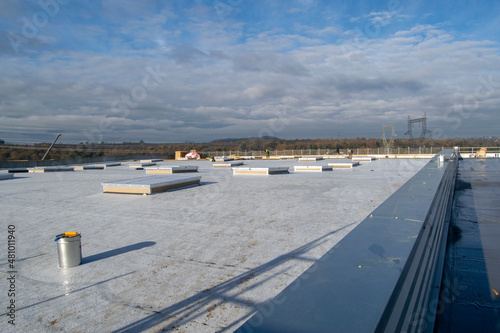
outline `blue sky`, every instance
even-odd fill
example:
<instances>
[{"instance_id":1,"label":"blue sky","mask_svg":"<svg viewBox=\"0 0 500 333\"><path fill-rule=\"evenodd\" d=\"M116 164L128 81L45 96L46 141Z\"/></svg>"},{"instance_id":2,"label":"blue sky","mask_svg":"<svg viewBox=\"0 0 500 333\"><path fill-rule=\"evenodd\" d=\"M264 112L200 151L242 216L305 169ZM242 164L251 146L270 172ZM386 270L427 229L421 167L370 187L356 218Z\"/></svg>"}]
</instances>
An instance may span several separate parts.
<instances>
[{"instance_id":1,"label":"blue sky","mask_svg":"<svg viewBox=\"0 0 500 333\"><path fill-rule=\"evenodd\" d=\"M498 136L500 88L500 1L321 1L317 0L263 1L236 0L82 1L61 0L7 1L0 2L0 138L8 142L32 143L52 140L57 133L62 133L61 142L111 142L134 141L159 142L210 141L218 138L272 135L286 139L315 138L381 137L382 126L394 124L399 139L407 130L407 119L427 116L427 125L435 138ZM414 133L418 136L421 130L415 126Z\"/></svg>"}]
</instances>

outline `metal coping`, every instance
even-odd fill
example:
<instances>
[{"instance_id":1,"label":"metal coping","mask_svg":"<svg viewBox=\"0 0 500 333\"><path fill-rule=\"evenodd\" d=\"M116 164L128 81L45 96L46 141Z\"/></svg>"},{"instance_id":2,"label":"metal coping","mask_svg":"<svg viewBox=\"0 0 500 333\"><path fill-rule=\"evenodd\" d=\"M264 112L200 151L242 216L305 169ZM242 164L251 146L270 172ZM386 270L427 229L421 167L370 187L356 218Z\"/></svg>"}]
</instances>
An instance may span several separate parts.
<instances>
[{"instance_id":1,"label":"metal coping","mask_svg":"<svg viewBox=\"0 0 500 333\"><path fill-rule=\"evenodd\" d=\"M121 164L121 162L105 162L107 163L101 163L94 164L92 165L96 166L100 167L101 166L105 168L110 167L116 166L120 166Z\"/></svg>"},{"instance_id":2,"label":"metal coping","mask_svg":"<svg viewBox=\"0 0 500 333\"><path fill-rule=\"evenodd\" d=\"M144 159L146 160L141 160L138 162L142 163L146 163L159 162L163 161L163 159Z\"/></svg>"},{"instance_id":3,"label":"metal coping","mask_svg":"<svg viewBox=\"0 0 500 333\"><path fill-rule=\"evenodd\" d=\"M345 163L340 162L332 163L328 163L328 165L334 168L352 168L355 166L361 165L360 164L360 163L356 161L354 162L343 162Z\"/></svg>"},{"instance_id":4,"label":"metal coping","mask_svg":"<svg viewBox=\"0 0 500 333\"><path fill-rule=\"evenodd\" d=\"M154 162L146 162L142 163L133 163L129 164L129 167L142 167L156 165L156 163Z\"/></svg>"},{"instance_id":5,"label":"metal coping","mask_svg":"<svg viewBox=\"0 0 500 333\"><path fill-rule=\"evenodd\" d=\"M8 169L8 173L27 173L30 171L26 168L14 168L12 169Z\"/></svg>"},{"instance_id":6,"label":"metal coping","mask_svg":"<svg viewBox=\"0 0 500 333\"><path fill-rule=\"evenodd\" d=\"M215 163L214 162L213 167L231 167L235 166L244 165L244 162L240 161L229 161L231 162L221 163Z\"/></svg>"},{"instance_id":7,"label":"metal coping","mask_svg":"<svg viewBox=\"0 0 500 333\"><path fill-rule=\"evenodd\" d=\"M278 295L262 304L259 310L239 328L235 332L241 333L246 332L384 332L419 331L432 332L435 318L431 314L435 314L444 260L444 254L458 162L458 158L452 150L445 150L433 157L431 161L375 210L353 230ZM440 155L444 155L445 161L438 160Z\"/></svg>"},{"instance_id":8,"label":"metal coping","mask_svg":"<svg viewBox=\"0 0 500 333\"><path fill-rule=\"evenodd\" d=\"M215 158L216 163L217 162L221 162L232 161L234 160L234 158L224 157L218 157L220 158Z\"/></svg>"}]
</instances>

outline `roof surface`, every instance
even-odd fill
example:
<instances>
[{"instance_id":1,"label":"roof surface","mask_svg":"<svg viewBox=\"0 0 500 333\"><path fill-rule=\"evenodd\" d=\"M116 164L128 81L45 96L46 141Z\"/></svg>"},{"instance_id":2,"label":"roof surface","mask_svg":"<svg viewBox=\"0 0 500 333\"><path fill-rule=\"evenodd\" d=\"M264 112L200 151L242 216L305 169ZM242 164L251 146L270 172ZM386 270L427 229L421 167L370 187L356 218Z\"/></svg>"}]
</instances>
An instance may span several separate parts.
<instances>
[{"instance_id":1,"label":"roof surface","mask_svg":"<svg viewBox=\"0 0 500 333\"><path fill-rule=\"evenodd\" d=\"M451 241L448 248L443 286L446 290L442 294L438 315L436 331L443 332L471 332L475 331L490 332L500 332L500 305L498 293L500 289L500 175L500 159L463 159L459 164L453 211L452 212Z\"/></svg>"}]
</instances>

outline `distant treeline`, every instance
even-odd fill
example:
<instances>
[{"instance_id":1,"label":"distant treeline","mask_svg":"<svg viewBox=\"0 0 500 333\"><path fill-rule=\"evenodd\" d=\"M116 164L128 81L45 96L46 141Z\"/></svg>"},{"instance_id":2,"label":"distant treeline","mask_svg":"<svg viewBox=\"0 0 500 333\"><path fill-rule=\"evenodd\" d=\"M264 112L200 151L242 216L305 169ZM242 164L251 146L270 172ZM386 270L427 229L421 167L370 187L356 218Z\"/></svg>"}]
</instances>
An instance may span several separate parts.
<instances>
[{"instance_id":1,"label":"distant treeline","mask_svg":"<svg viewBox=\"0 0 500 333\"><path fill-rule=\"evenodd\" d=\"M205 143L148 143L141 141L137 143L130 142L119 144L112 144L102 143L98 144L82 143L73 145L69 144L56 144L46 159L57 159L134 154L153 155L160 155L166 158L173 158L176 151L185 151L196 150L200 152L209 151L213 152L220 151L261 151L266 149L273 150L295 150L318 149L340 150L362 148L377 148L384 147L382 140L373 138L335 139L299 139L289 140L272 138L229 139L223 139ZM484 139L479 137L469 139L443 139L439 140L429 139L395 139L392 145L393 148L442 147L495 147L500 145L499 138ZM48 142L32 145L18 145L0 144L0 161L15 160L41 160L50 145Z\"/></svg>"}]
</instances>

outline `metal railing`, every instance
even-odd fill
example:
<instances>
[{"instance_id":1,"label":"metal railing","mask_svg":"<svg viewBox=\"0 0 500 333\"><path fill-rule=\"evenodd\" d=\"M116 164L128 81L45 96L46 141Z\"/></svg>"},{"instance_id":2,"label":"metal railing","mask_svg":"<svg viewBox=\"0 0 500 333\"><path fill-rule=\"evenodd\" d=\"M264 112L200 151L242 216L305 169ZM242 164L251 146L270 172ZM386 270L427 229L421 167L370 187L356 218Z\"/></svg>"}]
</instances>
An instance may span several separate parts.
<instances>
[{"instance_id":1,"label":"metal railing","mask_svg":"<svg viewBox=\"0 0 500 333\"><path fill-rule=\"evenodd\" d=\"M487 153L500 153L500 147L458 147L459 153L462 154L466 155L469 154L476 154L480 149L485 148Z\"/></svg>"},{"instance_id":2,"label":"metal railing","mask_svg":"<svg viewBox=\"0 0 500 333\"><path fill-rule=\"evenodd\" d=\"M270 150L270 156L321 156L344 155L348 155L350 149L354 155L416 155L420 154L433 155L438 153L445 148L443 147L400 147L398 148L350 148L335 150L337 149L307 149L285 150ZM203 156L239 156L243 157L260 156L265 156L265 150L220 150L218 151L201 151Z\"/></svg>"}]
</instances>

